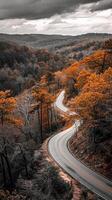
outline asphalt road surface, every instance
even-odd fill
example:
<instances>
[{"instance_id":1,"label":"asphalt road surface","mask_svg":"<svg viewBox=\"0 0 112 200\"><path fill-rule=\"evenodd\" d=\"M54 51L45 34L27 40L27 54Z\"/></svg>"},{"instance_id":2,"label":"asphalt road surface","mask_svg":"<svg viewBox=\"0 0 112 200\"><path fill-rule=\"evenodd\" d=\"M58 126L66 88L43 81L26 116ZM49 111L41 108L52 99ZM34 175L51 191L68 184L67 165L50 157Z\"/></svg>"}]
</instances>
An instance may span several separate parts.
<instances>
[{"instance_id":1,"label":"asphalt road surface","mask_svg":"<svg viewBox=\"0 0 112 200\"><path fill-rule=\"evenodd\" d=\"M78 128L80 125L81 124L79 120L77 120L72 127L59 133L51 138L48 143L48 147L49 153L53 159L57 162L62 169L73 178L77 180L86 187L90 190L98 195L104 199L108 200L112 200L112 182L108 180L102 176L96 173L87 167L74 157L70 152L68 148L68 142L71 137L77 132ZM69 114L67 115L72 115L76 113L74 113L69 111L69 109L63 105L64 95L65 95L65 91L62 91L56 100L55 105L60 112L65 113Z\"/></svg>"}]
</instances>

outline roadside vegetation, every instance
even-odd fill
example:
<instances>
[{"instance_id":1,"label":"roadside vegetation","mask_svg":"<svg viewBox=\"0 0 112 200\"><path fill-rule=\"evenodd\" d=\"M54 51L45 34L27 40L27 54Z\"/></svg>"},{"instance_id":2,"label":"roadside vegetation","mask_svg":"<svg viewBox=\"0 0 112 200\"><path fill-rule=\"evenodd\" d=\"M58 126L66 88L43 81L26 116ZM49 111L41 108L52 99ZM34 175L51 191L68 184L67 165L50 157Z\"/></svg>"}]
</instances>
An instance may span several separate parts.
<instances>
[{"instance_id":1,"label":"roadside vegetation","mask_svg":"<svg viewBox=\"0 0 112 200\"><path fill-rule=\"evenodd\" d=\"M0 200L13 199L60 199L63 195L64 199L71 199L72 193L70 186L59 176L57 170L46 161L41 152L41 144L49 137L59 128L65 123L58 115L55 111L53 105L55 98L53 86L51 91L52 79L52 78L49 72L47 75L40 80L40 83L30 88L25 90L17 96L13 96L12 90L6 90L0 91Z\"/></svg>"},{"instance_id":2,"label":"roadside vegetation","mask_svg":"<svg viewBox=\"0 0 112 200\"><path fill-rule=\"evenodd\" d=\"M111 168L112 164L112 131L111 133L112 127L112 40L109 40L102 44L102 48L98 50L89 56L86 57L82 60L73 64L73 65L68 68L61 71L63 72L57 72L58 76L61 73L60 79L60 83L66 88L67 98L71 100L69 100L69 106L71 106L71 110L78 113L77 117L81 120L83 120L83 124L80 129L77 135L77 139L75 135L70 142L71 148L75 155L89 166L110 179L112 174Z\"/></svg>"},{"instance_id":3,"label":"roadside vegetation","mask_svg":"<svg viewBox=\"0 0 112 200\"><path fill-rule=\"evenodd\" d=\"M46 50L36 50L27 47L5 42L0 42L0 199L3 200L36 199L43 200L56 200L60 199L67 200L72 199L73 193L70 184L63 180L60 176L56 168L49 163L45 158L41 149L41 146L45 140L65 125L66 120L60 117L53 104L60 90L65 89L66 91L66 99L71 107L71 109L78 113L77 117L83 120L83 124L76 137L75 135L70 142L70 146L75 155L91 167L110 178L112 173L111 174L112 154L111 150L112 144L112 136L111 132L112 124L111 122L112 116L112 39L106 42L101 44L91 43L90 46L95 45L100 48L99 50L93 49L92 54L75 59L75 63L63 55L59 55L50 53ZM85 190L82 195L82 199L85 194ZM102 171L101 172L102 166L104 166ZM87 43L87 49L89 48Z\"/></svg>"}]
</instances>

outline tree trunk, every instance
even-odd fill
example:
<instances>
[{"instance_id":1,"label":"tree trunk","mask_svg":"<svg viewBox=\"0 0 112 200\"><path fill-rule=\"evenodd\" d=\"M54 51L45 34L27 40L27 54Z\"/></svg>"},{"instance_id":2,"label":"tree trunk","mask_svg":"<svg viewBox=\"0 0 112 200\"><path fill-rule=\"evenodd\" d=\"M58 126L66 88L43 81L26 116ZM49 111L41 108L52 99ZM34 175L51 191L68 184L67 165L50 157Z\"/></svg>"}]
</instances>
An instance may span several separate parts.
<instances>
[{"instance_id":1,"label":"tree trunk","mask_svg":"<svg viewBox=\"0 0 112 200\"><path fill-rule=\"evenodd\" d=\"M4 149L5 154L7 157L7 155L6 142L5 137L3 137Z\"/></svg>"},{"instance_id":2,"label":"tree trunk","mask_svg":"<svg viewBox=\"0 0 112 200\"><path fill-rule=\"evenodd\" d=\"M52 107L54 116L56 127L58 127L58 125L56 113L54 107L53 105L53 109Z\"/></svg>"},{"instance_id":3,"label":"tree trunk","mask_svg":"<svg viewBox=\"0 0 112 200\"><path fill-rule=\"evenodd\" d=\"M103 62L101 68L101 73L105 72L104 71L106 59L106 52L104 55Z\"/></svg>"},{"instance_id":4,"label":"tree trunk","mask_svg":"<svg viewBox=\"0 0 112 200\"><path fill-rule=\"evenodd\" d=\"M49 117L49 109L47 104L47 119L49 134L51 130Z\"/></svg>"},{"instance_id":5,"label":"tree trunk","mask_svg":"<svg viewBox=\"0 0 112 200\"><path fill-rule=\"evenodd\" d=\"M43 106L41 101L40 108L40 134L41 144L43 141Z\"/></svg>"},{"instance_id":6,"label":"tree trunk","mask_svg":"<svg viewBox=\"0 0 112 200\"><path fill-rule=\"evenodd\" d=\"M1 158L2 170L4 183L4 187L6 187L6 177L5 168L3 155L1 155Z\"/></svg>"},{"instance_id":7,"label":"tree trunk","mask_svg":"<svg viewBox=\"0 0 112 200\"><path fill-rule=\"evenodd\" d=\"M10 187L11 191L14 186L13 179L12 175L11 168L8 157L6 156L4 156L4 158L6 162L9 176L10 182Z\"/></svg>"},{"instance_id":8,"label":"tree trunk","mask_svg":"<svg viewBox=\"0 0 112 200\"><path fill-rule=\"evenodd\" d=\"M53 117L52 106L50 110L51 116L51 128L52 130L53 121Z\"/></svg>"},{"instance_id":9,"label":"tree trunk","mask_svg":"<svg viewBox=\"0 0 112 200\"><path fill-rule=\"evenodd\" d=\"M1 123L3 127L4 121L4 115L2 111L1 114Z\"/></svg>"}]
</instances>

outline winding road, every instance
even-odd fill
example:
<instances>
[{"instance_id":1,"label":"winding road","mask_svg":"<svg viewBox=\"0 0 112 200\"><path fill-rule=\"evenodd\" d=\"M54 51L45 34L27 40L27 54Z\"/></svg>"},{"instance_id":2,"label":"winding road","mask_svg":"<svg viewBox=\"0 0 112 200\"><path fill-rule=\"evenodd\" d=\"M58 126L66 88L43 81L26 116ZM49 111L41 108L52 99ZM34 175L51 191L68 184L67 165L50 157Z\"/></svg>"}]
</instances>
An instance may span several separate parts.
<instances>
[{"instance_id":1,"label":"winding road","mask_svg":"<svg viewBox=\"0 0 112 200\"><path fill-rule=\"evenodd\" d=\"M80 125L81 124L79 120L76 120L75 124L70 128L59 133L51 138L48 143L48 150L50 155L59 165L63 170L73 178L77 180L83 185L96 194L104 199L108 200L112 200L112 182L108 180L102 176L96 173L87 167L74 157L70 152L68 148L68 142L71 137L77 132L78 128ZM65 95L65 91L62 91L56 100L55 105L62 114L65 113L69 115L73 115L75 113L70 112L68 108L63 105L64 95Z\"/></svg>"}]
</instances>

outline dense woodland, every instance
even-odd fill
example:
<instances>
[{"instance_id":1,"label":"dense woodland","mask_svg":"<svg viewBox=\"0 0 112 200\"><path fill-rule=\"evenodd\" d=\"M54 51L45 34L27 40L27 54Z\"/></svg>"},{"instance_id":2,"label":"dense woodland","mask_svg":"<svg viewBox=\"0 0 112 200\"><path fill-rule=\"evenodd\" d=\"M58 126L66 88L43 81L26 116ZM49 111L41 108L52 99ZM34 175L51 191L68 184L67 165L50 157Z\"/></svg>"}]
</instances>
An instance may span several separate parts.
<instances>
[{"instance_id":1,"label":"dense woodland","mask_svg":"<svg viewBox=\"0 0 112 200\"><path fill-rule=\"evenodd\" d=\"M57 128L58 123L62 124L64 123L57 114L54 109L52 105L55 99L54 95L49 93L45 86L35 86L29 90L25 93L17 97L12 97L10 90L2 91L0 93L0 186L2 190L0 190L0 198L3 199L32 199L30 198L37 199L54 199L61 198L61 194L65 198L71 199L72 193L69 184L65 183L62 178L60 178L55 168L54 168L46 161L41 152L40 148L45 139L51 135L59 126ZM33 187L29 188L29 183L31 182L32 186ZM11 195L9 193L16 189ZM4 190L9 190L9 192ZM23 184L27 184L26 186Z\"/></svg>"},{"instance_id":2,"label":"dense woodland","mask_svg":"<svg viewBox=\"0 0 112 200\"><path fill-rule=\"evenodd\" d=\"M46 50L36 50L23 46L21 47L15 44L4 42L0 42L0 190L0 199L50 199L54 199L61 198L61 194L65 198L71 199L72 192L70 186L59 177L55 169L47 163L43 157L40 148L45 139L52 135L54 132L64 124L64 120L59 117L54 109L53 104L55 100L55 91L56 87L54 83L55 77L53 73L69 65L69 61L63 57L50 53ZM32 185L31 189L28 187L30 181ZM10 195L13 190L14 192Z\"/></svg>"},{"instance_id":3,"label":"dense woodland","mask_svg":"<svg viewBox=\"0 0 112 200\"><path fill-rule=\"evenodd\" d=\"M0 42L0 190L0 199L32 199L56 199L72 199L72 192L69 184L63 181L54 167L51 166L43 157L42 151L40 149L43 142L65 124L66 119L62 119L54 108L53 103L55 100L58 93L64 88L66 91L66 99L71 107L71 110L77 112L77 116L73 116L71 120L79 119L83 121L80 133L83 128L83 133L78 142L85 144L89 147L84 153L92 154L97 157L97 148L101 149L103 145L104 149L102 151L103 161L106 165L108 169L108 177L111 172L110 166L112 165L112 153L110 150L112 146L112 135L111 131L112 127L112 40L110 39L100 44L98 49L93 48L92 53L89 55L83 56L78 59L74 59L75 61L69 68L70 60L65 58L65 56L50 53L46 50L36 50L24 46L20 47L17 45L4 42ZM74 136L70 144L73 151L75 152L75 149L79 143L75 144L76 136ZM30 188L28 187L29 183L32 184ZM108 152L104 153L106 147ZM110 148L109 150L106 145Z\"/></svg>"},{"instance_id":4,"label":"dense woodland","mask_svg":"<svg viewBox=\"0 0 112 200\"><path fill-rule=\"evenodd\" d=\"M96 51L96 52L89 56L85 57L82 61L77 63L73 65L64 72L69 75L68 79L72 79L74 82L74 86L73 84L74 90L79 95L73 99L72 100L72 105L79 115L83 120L85 124L87 124L91 134L92 141L97 144L97 138L99 143L100 142L101 142L107 138L112 136L111 134L111 130L112 108L112 67L111 69L112 63L112 40L108 40L110 41L105 42L103 47L104 49ZM68 91L71 92L71 89ZM70 78L70 74L71 72L71 76Z\"/></svg>"},{"instance_id":5,"label":"dense woodland","mask_svg":"<svg viewBox=\"0 0 112 200\"><path fill-rule=\"evenodd\" d=\"M76 119L79 119L83 121L83 124L80 129L77 140L75 135L71 142L71 147L73 151L77 153L77 156L85 162L84 155L86 159L86 164L93 165L93 161L98 172L102 173L109 178L111 178L112 170L111 172L112 160L112 131L111 133L112 127L112 40L108 40L102 44L102 48L101 48L90 55L85 57L82 61L76 62L68 68L56 73L60 81L60 85L66 88L67 98L70 98L69 104L71 105L71 109L77 113ZM83 152L81 156L80 152ZM91 156L91 159L88 157Z\"/></svg>"},{"instance_id":6,"label":"dense woodland","mask_svg":"<svg viewBox=\"0 0 112 200\"><path fill-rule=\"evenodd\" d=\"M4 42L0 42L0 90L8 89L12 91L13 95L17 95L18 94L25 89L29 88L36 84L44 74L50 71L52 72L57 71L62 69L70 64L68 60L65 57L50 53L46 49L40 50L34 50L34 49L23 46L22 47L18 45L12 43Z\"/></svg>"}]
</instances>

